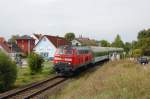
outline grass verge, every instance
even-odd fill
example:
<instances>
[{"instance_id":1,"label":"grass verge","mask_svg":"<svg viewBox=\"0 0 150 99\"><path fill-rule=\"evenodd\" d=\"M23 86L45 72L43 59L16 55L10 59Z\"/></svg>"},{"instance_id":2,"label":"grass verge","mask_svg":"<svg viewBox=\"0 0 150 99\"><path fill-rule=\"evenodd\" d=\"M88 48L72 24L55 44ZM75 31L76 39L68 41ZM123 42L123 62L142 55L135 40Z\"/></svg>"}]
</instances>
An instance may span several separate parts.
<instances>
[{"instance_id":1,"label":"grass verge","mask_svg":"<svg viewBox=\"0 0 150 99\"><path fill-rule=\"evenodd\" d=\"M44 67L41 73L35 74L36 75L31 75L30 72L29 67L23 67L25 68L18 67L18 75L15 85L15 87L18 87L30 84L31 83L45 79L51 75L49 74L53 74L54 73L52 67L52 63L50 62L44 62Z\"/></svg>"},{"instance_id":2,"label":"grass verge","mask_svg":"<svg viewBox=\"0 0 150 99\"><path fill-rule=\"evenodd\" d=\"M144 66L130 61L128 60L119 60L121 61L110 62L106 63L106 64L94 72L92 73L89 72L88 74L78 78L78 79L73 80L72 83L70 83L61 91L48 98L53 99L149 99L150 97L150 65L148 65Z\"/></svg>"}]
</instances>

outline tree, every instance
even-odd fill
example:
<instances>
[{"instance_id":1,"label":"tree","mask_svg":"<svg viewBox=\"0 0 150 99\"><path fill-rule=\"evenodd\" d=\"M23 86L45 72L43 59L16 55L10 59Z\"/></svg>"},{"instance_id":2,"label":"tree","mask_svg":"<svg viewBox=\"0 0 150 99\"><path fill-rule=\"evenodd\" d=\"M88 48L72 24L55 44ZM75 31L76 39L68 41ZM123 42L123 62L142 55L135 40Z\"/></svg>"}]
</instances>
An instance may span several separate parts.
<instances>
[{"instance_id":1,"label":"tree","mask_svg":"<svg viewBox=\"0 0 150 99\"><path fill-rule=\"evenodd\" d=\"M133 52L133 56L136 57L140 57L142 54L142 50L140 49L134 49Z\"/></svg>"},{"instance_id":2,"label":"tree","mask_svg":"<svg viewBox=\"0 0 150 99\"><path fill-rule=\"evenodd\" d=\"M33 74L38 73L42 71L44 59L39 55L35 53L31 53L28 57L28 66L29 64L31 74Z\"/></svg>"},{"instance_id":3,"label":"tree","mask_svg":"<svg viewBox=\"0 0 150 99\"><path fill-rule=\"evenodd\" d=\"M106 40L102 40L100 41L99 41L101 46L104 47L110 47L110 43Z\"/></svg>"},{"instance_id":4,"label":"tree","mask_svg":"<svg viewBox=\"0 0 150 99\"><path fill-rule=\"evenodd\" d=\"M124 44L122 40L121 39L120 35L117 35L113 43L112 44L113 47L119 47L123 48L124 46Z\"/></svg>"},{"instance_id":5,"label":"tree","mask_svg":"<svg viewBox=\"0 0 150 99\"><path fill-rule=\"evenodd\" d=\"M143 30L138 33L138 36L137 47L142 50L144 56L145 55L149 55L150 51L150 29L146 29L148 30Z\"/></svg>"},{"instance_id":6,"label":"tree","mask_svg":"<svg viewBox=\"0 0 150 99\"><path fill-rule=\"evenodd\" d=\"M9 38L8 42L13 43L15 43L16 39L20 36L18 35L12 35L10 39Z\"/></svg>"},{"instance_id":7,"label":"tree","mask_svg":"<svg viewBox=\"0 0 150 99\"><path fill-rule=\"evenodd\" d=\"M138 42L136 41L132 41L131 46L132 44L132 49L138 49Z\"/></svg>"},{"instance_id":8,"label":"tree","mask_svg":"<svg viewBox=\"0 0 150 99\"><path fill-rule=\"evenodd\" d=\"M149 38L150 36L150 29L146 29L148 30L143 30L138 33L138 39Z\"/></svg>"},{"instance_id":9,"label":"tree","mask_svg":"<svg viewBox=\"0 0 150 99\"><path fill-rule=\"evenodd\" d=\"M0 92L6 91L7 90L12 87L16 80L17 76L17 67L15 63L13 62L12 61L8 56L1 52L0 53Z\"/></svg>"},{"instance_id":10,"label":"tree","mask_svg":"<svg viewBox=\"0 0 150 99\"><path fill-rule=\"evenodd\" d=\"M75 39L75 34L70 32L71 33L66 33L65 36L66 40L71 41L74 39Z\"/></svg>"},{"instance_id":11,"label":"tree","mask_svg":"<svg viewBox=\"0 0 150 99\"><path fill-rule=\"evenodd\" d=\"M127 52L128 53L132 48L132 44L128 42L127 41L124 45L124 49L126 53Z\"/></svg>"}]
</instances>

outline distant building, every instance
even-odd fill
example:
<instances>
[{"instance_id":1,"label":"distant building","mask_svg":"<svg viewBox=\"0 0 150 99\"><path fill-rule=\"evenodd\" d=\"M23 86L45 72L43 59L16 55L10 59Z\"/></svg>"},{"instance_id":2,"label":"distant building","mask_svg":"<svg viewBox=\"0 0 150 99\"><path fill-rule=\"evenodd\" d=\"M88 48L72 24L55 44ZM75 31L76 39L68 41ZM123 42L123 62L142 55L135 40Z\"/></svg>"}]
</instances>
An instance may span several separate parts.
<instances>
[{"instance_id":1,"label":"distant building","mask_svg":"<svg viewBox=\"0 0 150 99\"><path fill-rule=\"evenodd\" d=\"M10 43L6 42L4 38L0 37L0 51L4 52L4 53L10 57L11 59L15 60L15 58L20 56L22 53L20 48L14 43Z\"/></svg>"},{"instance_id":2,"label":"distant building","mask_svg":"<svg viewBox=\"0 0 150 99\"><path fill-rule=\"evenodd\" d=\"M61 37L56 36L44 35L36 45L34 49L34 51L42 56L46 59L53 59L56 49L60 46L67 45L70 43L65 39Z\"/></svg>"},{"instance_id":3,"label":"distant building","mask_svg":"<svg viewBox=\"0 0 150 99\"><path fill-rule=\"evenodd\" d=\"M10 55L11 53L11 48L10 50L9 46L3 37L0 37L0 51L4 52L5 54Z\"/></svg>"},{"instance_id":4,"label":"distant building","mask_svg":"<svg viewBox=\"0 0 150 99\"><path fill-rule=\"evenodd\" d=\"M24 54L28 54L32 52L32 51L35 46L35 39L29 36L25 35L24 36L18 37L16 40L17 46L21 49Z\"/></svg>"},{"instance_id":5,"label":"distant building","mask_svg":"<svg viewBox=\"0 0 150 99\"><path fill-rule=\"evenodd\" d=\"M72 45L79 46L83 45L82 44L82 42L77 39L75 39L71 41Z\"/></svg>"},{"instance_id":6,"label":"distant building","mask_svg":"<svg viewBox=\"0 0 150 99\"><path fill-rule=\"evenodd\" d=\"M18 47L16 43L10 43L9 41L8 45L9 43L9 47L11 51L11 57L14 61L15 59L15 58L19 57L23 54L22 50Z\"/></svg>"},{"instance_id":7,"label":"distant building","mask_svg":"<svg viewBox=\"0 0 150 99\"><path fill-rule=\"evenodd\" d=\"M0 37L0 42L5 42L5 39L2 37Z\"/></svg>"},{"instance_id":8,"label":"distant building","mask_svg":"<svg viewBox=\"0 0 150 99\"><path fill-rule=\"evenodd\" d=\"M75 45L82 46L98 46L97 41L96 40L92 40L88 38L85 38L81 36L80 37L75 39L71 41L72 45L73 45L77 46Z\"/></svg>"}]
</instances>

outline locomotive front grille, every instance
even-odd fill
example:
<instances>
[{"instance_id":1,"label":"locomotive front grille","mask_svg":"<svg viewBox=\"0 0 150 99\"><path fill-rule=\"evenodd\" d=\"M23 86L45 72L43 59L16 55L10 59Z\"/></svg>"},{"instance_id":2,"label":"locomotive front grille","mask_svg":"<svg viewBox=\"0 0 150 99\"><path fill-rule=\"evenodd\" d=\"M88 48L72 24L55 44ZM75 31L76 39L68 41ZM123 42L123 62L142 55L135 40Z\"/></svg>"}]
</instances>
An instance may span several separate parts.
<instances>
[{"instance_id":1,"label":"locomotive front grille","mask_svg":"<svg viewBox=\"0 0 150 99\"><path fill-rule=\"evenodd\" d=\"M63 73L72 71L72 67L71 69L72 66L68 63L64 63L60 62L55 64L54 65L54 70L58 73Z\"/></svg>"}]
</instances>

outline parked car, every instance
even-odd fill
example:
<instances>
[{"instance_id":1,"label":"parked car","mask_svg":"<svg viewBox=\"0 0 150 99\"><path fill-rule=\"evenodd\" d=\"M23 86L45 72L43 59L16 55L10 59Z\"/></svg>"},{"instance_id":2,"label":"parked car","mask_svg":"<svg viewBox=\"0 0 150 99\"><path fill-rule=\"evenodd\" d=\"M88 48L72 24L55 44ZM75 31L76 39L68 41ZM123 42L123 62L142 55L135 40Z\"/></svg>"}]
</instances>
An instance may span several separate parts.
<instances>
[{"instance_id":1,"label":"parked car","mask_svg":"<svg viewBox=\"0 0 150 99\"><path fill-rule=\"evenodd\" d=\"M139 63L144 64L148 64L149 62L149 61L148 57L144 56L142 58L141 56L138 60Z\"/></svg>"}]
</instances>

